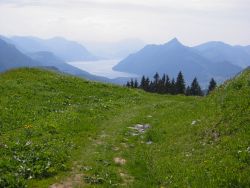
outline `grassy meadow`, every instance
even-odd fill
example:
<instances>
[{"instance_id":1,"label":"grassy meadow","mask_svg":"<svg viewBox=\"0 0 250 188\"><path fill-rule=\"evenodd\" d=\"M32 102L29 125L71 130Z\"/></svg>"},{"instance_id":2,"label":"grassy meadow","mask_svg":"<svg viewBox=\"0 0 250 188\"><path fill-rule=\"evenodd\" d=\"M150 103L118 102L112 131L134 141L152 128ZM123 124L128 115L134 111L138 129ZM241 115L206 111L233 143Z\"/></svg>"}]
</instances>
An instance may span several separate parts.
<instances>
[{"instance_id":1,"label":"grassy meadow","mask_svg":"<svg viewBox=\"0 0 250 188\"><path fill-rule=\"evenodd\" d=\"M128 187L137 188L194 187L250 187L250 70L245 71L233 79L228 81L206 97L193 97L151 94L140 90L132 89L106 84L87 81L79 78L38 69L19 69L0 74L0 187L48 187L57 188L65 186L72 187ZM139 131L135 127L139 124L148 126L147 130Z\"/></svg>"}]
</instances>

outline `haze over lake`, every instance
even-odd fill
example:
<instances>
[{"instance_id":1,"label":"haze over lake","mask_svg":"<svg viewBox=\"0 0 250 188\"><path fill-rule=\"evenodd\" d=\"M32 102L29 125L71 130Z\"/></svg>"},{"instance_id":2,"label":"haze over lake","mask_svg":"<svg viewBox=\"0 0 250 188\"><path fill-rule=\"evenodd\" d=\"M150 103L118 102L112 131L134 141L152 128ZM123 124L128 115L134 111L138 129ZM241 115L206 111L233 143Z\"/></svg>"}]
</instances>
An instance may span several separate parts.
<instances>
[{"instance_id":1,"label":"haze over lake","mask_svg":"<svg viewBox=\"0 0 250 188\"><path fill-rule=\"evenodd\" d=\"M114 71L112 68L119 63L120 60L116 59L112 59L114 60L108 60L90 61L79 61L69 62L67 63L78 68L82 70L86 71L90 73L99 76L103 76L112 79L120 77L138 77L138 75L134 74L125 73L125 72Z\"/></svg>"}]
</instances>

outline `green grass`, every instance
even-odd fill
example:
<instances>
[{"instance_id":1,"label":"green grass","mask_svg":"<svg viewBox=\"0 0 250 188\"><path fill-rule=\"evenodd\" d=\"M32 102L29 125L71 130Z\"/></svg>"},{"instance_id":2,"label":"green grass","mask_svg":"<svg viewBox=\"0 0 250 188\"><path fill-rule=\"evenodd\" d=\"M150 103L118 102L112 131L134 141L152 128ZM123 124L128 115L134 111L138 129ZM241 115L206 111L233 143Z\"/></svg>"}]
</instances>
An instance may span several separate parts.
<instances>
[{"instance_id":1,"label":"green grass","mask_svg":"<svg viewBox=\"0 0 250 188\"><path fill-rule=\"evenodd\" d=\"M10 71L0 75L0 187L47 187L55 183L72 183L77 187L220 187L250 187L250 181L250 82L250 70L246 71L236 78L226 83L217 89L207 98L149 94L141 91L105 84L90 82L77 78L38 69L20 69ZM139 123L151 126L144 134L133 136L129 128ZM115 164L114 160L115 156L127 160L124 165ZM73 181L77 176L80 181ZM152 144L146 144L149 140Z\"/></svg>"}]
</instances>

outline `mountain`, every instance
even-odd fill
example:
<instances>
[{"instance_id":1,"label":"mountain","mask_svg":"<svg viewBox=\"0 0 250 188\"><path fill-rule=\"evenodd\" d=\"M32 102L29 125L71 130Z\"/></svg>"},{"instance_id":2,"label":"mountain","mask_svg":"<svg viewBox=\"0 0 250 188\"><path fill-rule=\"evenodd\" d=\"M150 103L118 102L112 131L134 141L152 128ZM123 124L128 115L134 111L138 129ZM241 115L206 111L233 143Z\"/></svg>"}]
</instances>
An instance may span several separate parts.
<instances>
[{"instance_id":1,"label":"mountain","mask_svg":"<svg viewBox=\"0 0 250 188\"><path fill-rule=\"evenodd\" d=\"M92 80L96 81L109 82L110 80L104 77L103 77L92 75L85 71L79 69L66 63L62 60L54 55L53 53L49 52L38 52L28 53L28 55L26 55L19 51L13 44L9 44L4 41L5 40L0 39L0 72L4 72L5 71L13 68L24 67L43 67L47 69L51 69L59 71L65 73L85 78L86 79Z\"/></svg>"},{"instance_id":2,"label":"mountain","mask_svg":"<svg viewBox=\"0 0 250 188\"><path fill-rule=\"evenodd\" d=\"M33 60L22 53L17 49L14 45L6 43L4 40L0 39L0 72L2 72L9 69L20 67L27 67L42 66L42 64L37 61Z\"/></svg>"},{"instance_id":3,"label":"mountain","mask_svg":"<svg viewBox=\"0 0 250 188\"><path fill-rule=\"evenodd\" d=\"M249 45L244 48L250 53L250 45Z\"/></svg>"},{"instance_id":4,"label":"mountain","mask_svg":"<svg viewBox=\"0 0 250 188\"><path fill-rule=\"evenodd\" d=\"M97 60L98 58L91 54L85 47L78 43L73 41L70 41L60 37L57 37L49 39L42 39L34 37L23 37L18 36L14 37L9 38L15 46L23 52L25 53L29 53L43 51L49 51L51 52L60 58L65 61L88 61Z\"/></svg>"},{"instance_id":5,"label":"mountain","mask_svg":"<svg viewBox=\"0 0 250 188\"><path fill-rule=\"evenodd\" d=\"M38 52L28 53L27 55L34 60L38 61L44 64L50 65L57 64L62 64L66 62L56 56L52 53L47 51L40 51Z\"/></svg>"},{"instance_id":6,"label":"mountain","mask_svg":"<svg viewBox=\"0 0 250 188\"><path fill-rule=\"evenodd\" d=\"M69 41L63 38L59 37L56 37L45 41L45 43L54 54L59 57L66 61L91 61L99 59L93 55L84 47L80 44L76 42L72 41Z\"/></svg>"},{"instance_id":7,"label":"mountain","mask_svg":"<svg viewBox=\"0 0 250 188\"><path fill-rule=\"evenodd\" d=\"M226 44L222 42L207 42L209 43L202 44L195 47L193 48L199 51L201 55L214 62L219 62L226 61L231 62L231 63L241 67L244 68L250 65L250 54L249 47L237 46L232 46L228 44Z\"/></svg>"},{"instance_id":8,"label":"mountain","mask_svg":"<svg viewBox=\"0 0 250 188\"><path fill-rule=\"evenodd\" d=\"M250 45L246 46L244 48L246 52L250 55Z\"/></svg>"},{"instance_id":9,"label":"mountain","mask_svg":"<svg viewBox=\"0 0 250 188\"><path fill-rule=\"evenodd\" d=\"M43 65L41 66L50 67L55 67L60 71L64 73L65 73L81 77L91 80L108 82L109 80L108 78L102 77L92 75L87 72L77 68L68 64L64 61L53 54L53 53L45 51L40 51L42 52L36 52L27 54L32 58L32 59L41 63Z\"/></svg>"},{"instance_id":10,"label":"mountain","mask_svg":"<svg viewBox=\"0 0 250 188\"><path fill-rule=\"evenodd\" d=\"M84 43L92 52L96 54L100 57L102 57L105 59L122 59L126 57L130 54L136 52L145 46L145 43L142 41L138 39L128 39L120 41L116 42L84 42Z\"/></svg>"},{"instance_id":11,"label":"mountain","mask_svg":"<svg viewBox=\"0 0 250 188\"><path fill-rule=\"evenodd\" d=\"M112 69L119 71L128 72L143 75L151 76L157 72L161 74L166 73L172 77L177 75L179 71L183 72L186 80L189 82L196 76L200 82L206 83L212 77L216 78L216 80L223 81L228 77L235 74L241 70L241 68L226 61L218 63L213 62L206 58L201 55L200 52L195 49L182 45L176 38L165 44L161 45L148 45L138 52L129 56L123 60L117 65Z\"/></svg>"}]
</instances>

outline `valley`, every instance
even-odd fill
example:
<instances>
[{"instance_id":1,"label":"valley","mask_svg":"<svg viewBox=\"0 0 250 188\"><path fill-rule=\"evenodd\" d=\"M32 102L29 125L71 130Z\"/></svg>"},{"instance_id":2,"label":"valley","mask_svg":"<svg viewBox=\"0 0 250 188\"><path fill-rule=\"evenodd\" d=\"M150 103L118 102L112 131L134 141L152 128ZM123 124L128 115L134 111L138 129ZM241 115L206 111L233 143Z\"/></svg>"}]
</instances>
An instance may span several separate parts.
<instances>
[{"instance_id":1,"label":"valley","mask_svg":"<svg viewBox=\"0 0 250 188\"><path fill-rule=\"evenodd\" d=\"M201 0L21 0L0 0L0 188L250 188L250 21L250 0Z\"/></svg>"}]
</instances>

